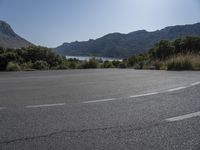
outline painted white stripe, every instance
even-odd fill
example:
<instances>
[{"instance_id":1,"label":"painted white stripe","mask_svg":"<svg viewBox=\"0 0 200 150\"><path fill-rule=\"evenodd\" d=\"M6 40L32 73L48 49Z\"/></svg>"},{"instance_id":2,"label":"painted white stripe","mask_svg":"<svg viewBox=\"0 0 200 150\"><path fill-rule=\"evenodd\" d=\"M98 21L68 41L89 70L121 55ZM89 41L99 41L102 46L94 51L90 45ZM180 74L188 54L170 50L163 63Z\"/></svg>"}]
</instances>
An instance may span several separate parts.
<instances>
[{"instance_id":1,"label":"painted white stripe","mask_svg":"<svg viewBox=\"0 0 200 150\"><path fill-rule=\"evenodd\" d=\"M191 86L194 86L200 84L200 82L194 82L196 83L192 83Z\"/></svg>"},{"instance_id":2,"label":"painted white stripe","mask_svg":"<svg viewBox=\"0 0 200 150\"><path fill-rule=\"evenodd\" d=\"M85 103L94 103L103 102L116 100L116 98L112 98L108 99L104 99L98 100L88 101L82 102Z\"/></svg>"},{"instance_id":3,"label":"painted white stripe","mask_svg":"<svg viewBox=\"0 0 200 150\"><path fill-rule=\"evenodd\" d=\"M59 103L55 104L50 104L36 105L29 105L25 107L27 108L34 108L43 107L47 107L60 106L65 105L65 103Z\"/></svg>"},{"instance_id":4,"label":"painted white stripe","mask_svg":"<svg viewBox=\"0 0 200 150\"><path fill-rule=\"evenodd\" d=\"M0 107L0 110L6 109L6 107Z\"/></svg>"},{"instance_id":5,"label":"painted white stripe","mask_svg":"<svg viewBox=\"0 0 200 150\"><path fill-rule=\"evenodd\" d=\"M169 89L168 92L176 91L179 90L187 88L185 87L176 87L178 88Z\"/></svg>"},{"instance_id":6,"label":"painted white stripe","mask_svg":"<svg viewBox=\"0 0 200 150\"><path fill-rule=\"evenodd\" d=\"M171 122L182 120L194 117L200 116L200 112L194 112L196 113L192 113L180 116L169 118L164 120Z\"/></svg>"},{"instance_id":7,"label":"painted white stripe","mask_svg":"<svg viewBox=\"0 0 200 150\"><path fill-rule=\"evenodd\" d=\"M152 92L154 93L149 93L137 95L130 96L130 98L134 98L147 96L159 94L158 92Z\"/></svg>"}]
</instances>

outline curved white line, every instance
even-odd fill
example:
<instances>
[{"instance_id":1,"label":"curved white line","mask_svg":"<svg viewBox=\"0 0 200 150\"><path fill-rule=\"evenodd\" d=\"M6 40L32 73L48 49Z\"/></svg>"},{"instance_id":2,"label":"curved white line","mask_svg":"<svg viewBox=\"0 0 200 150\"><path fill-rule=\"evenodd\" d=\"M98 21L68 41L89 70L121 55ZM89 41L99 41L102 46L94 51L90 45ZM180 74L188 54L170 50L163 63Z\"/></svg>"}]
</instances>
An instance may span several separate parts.
<instances>
[{"instance_id":1,"label":"curved white line","mask_svg":"<svg viewBox=\"0 0 200 150\"><path fill-rule=\"evenodd\" d=\"M200 82L195 82L189 85L194 86L200 84Z\"/></svg>"},{"instance_id":2,"label":"curved white line","mask_svg":"<svg viewBox=\"0 0 200 150\"><path fill-rule=\"evenodd\" d=\"M130 98L134 98L147 96L159 94L159 92L152 92L154 93L149 93L137 95L130 96Z\"/></svg>"},{"instance_id":3,"label":"curved white line","mask_svg":"<svg viewBox=\"0 0 200 150\"><path fill-rule=\"evenodd\" d=\"M62 106L66 104L67 103L58 103L56 104L50 104L36 105L29 105L25 107L28 108L32 108L45 107L49 107L58 106Z\"/></svg>"},{"instance_id":4,"label":"curved white line","mask_svg":"<svg viewBox=\"0 0 200 150\"><path fill-rule=\"evenodd\" d=\"M112 98L108 99L103 99L99 100L87 101L81 103L94 103L103 102L116 100L116 98Z\"/></svg>"},{"instance_id":5,"label":"curved white line","mask_svg":"<svg viewBox=\"0 0 200 150\"><path fill-rule=\"evenodd\" d=\"M6 109L6 107L0 107L0 110Z\"/></svg>"},{"instance_id":6,"label":"curved white line","mask_svg":"<svg viewBox=\"0 0 200 150\"><path fill-rule=\"evenodd\" d=\"M180 116L169 118L164 120L171 122L182 120L194 117L200 116L200 111L198 112L192 113Z\"/></svg>"},{"instance_id":7,"label":"curved white line","mask_svg":"<svg viewBox=\"0 0 200 150\"><path fill-rule=\"evenodd\" d=\"M187 88L188 87L186 87L182 86L184 87L179 87L171 89L168 90L168 92L176 91L179 90Z\"/></svg>"}]
</instances>

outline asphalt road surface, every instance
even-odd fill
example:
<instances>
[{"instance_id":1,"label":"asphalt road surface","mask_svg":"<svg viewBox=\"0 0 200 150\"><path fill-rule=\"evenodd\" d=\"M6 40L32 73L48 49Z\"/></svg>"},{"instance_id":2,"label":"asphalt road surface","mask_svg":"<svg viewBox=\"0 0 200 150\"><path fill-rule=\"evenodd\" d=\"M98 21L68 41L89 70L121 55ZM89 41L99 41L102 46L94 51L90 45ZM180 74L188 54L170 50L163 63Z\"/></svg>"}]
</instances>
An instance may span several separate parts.
<instances>
[{"instance_id":1,"label":"asphalt road surface","mask_svg":"<svg viewBox=\"0 0 200 150\"><path fill-rule=\"evenodd\" d=\"M200 150L200 72L196 71L193 72L187 71L178 72L123 69L104 69L100 70L77 70L55 71L15 72L0 72L0 150L92 150L96 149L121 150Z\"/></svg>"}]
</instances>

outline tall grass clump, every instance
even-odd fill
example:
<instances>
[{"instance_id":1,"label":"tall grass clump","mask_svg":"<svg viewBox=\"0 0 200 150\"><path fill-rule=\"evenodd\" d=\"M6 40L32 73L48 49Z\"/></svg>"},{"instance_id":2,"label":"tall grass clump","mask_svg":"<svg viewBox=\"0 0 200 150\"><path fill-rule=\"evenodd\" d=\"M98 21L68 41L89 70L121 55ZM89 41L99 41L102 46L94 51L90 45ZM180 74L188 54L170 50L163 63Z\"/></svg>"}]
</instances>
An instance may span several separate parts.
<instances>
[{"instance_id":1,"label":"tall grass clump","mask_svg":"<svg viewBox=\"0 0 200 150\"><path fill-rule=\"evenodd\" d=\"M49 68L49 64L45 61L41 60L37 60L34 64L33 62L33 68L39 70L48 70Z\"/></svg>"},{"instance_id":2,"label":"tall grass clump","mask_svg":"<svg viewBox=\"0 0 200 150\"><path fill-rule=\"evenodd\" d=\"M21 69L18 63L14 62L10 62L7 64L6 71L20 71Z\"/></svg>"},{"instance_id":3,"label":"tall grass clump","mask_svg":"<svg viewBox=\"0 0 200 150\"><path fill-rule=\"evenodd\" d=\"M167 63L167 69L170 70L200 70L200 57L199 55L189 54L181 54L179 55L171 57L168 61L167 59L166 65Z\"/></svg>"}]
</instances>

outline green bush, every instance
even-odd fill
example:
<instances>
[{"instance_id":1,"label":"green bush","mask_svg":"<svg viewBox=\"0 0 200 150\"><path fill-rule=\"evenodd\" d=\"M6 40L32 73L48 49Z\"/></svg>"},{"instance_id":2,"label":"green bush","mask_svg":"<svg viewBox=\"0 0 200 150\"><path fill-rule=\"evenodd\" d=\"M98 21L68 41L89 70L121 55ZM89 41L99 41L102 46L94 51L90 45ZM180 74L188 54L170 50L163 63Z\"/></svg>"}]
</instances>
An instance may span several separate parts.
<instances>
[{"instance_id":1,"label":"green bush","mask_svg":"<svg viewBox=\"0 0 200 150\"><path fill-rule=\"evenodd\" d=\"M158 43L146 53L132 56L131 55L128 59L128 67L132 67L132 66L136 69L146 69L167 70L200 70L200 37L187 37L183 38L179 38L172 42L173 41L162 40Z\"/></svg>"},{"instance_id":2,"label":"green bush","mask_svg":"<svg viewBox=\"0 0 200 150\"><path fill-rule=\"evenodd\" d=\"M135 64L134 67L134 69L142 69L140 65L139 64Z\"/></svg>"},{"instance_id":3,"label":"green bush","mask_svg":"<svg viewBox=\"0 0 200 150\"><path fill-rule=\"evenodd\" d=\"M73 61L70 61L68 65L69 68L72 69L77 69L77 62Z\"/></svg>"},{"instance_id":4,"label":"green bush","mask_svg":"<svg viewBox=\"0 0 200 150\"><path fill-rule=\"evenodd\" d=\"M120 65L119 63L118 68L127 68L127 64L124 62L120 62Z\"/></svg>"},{"instance_id":5,"label":"green bush","mask_svg":"<svg viewBox=\"0 0 200 150\"><path fill-rule=\"evenodd\" d=\"M93 58L88 61L81 62L78 68L83 69L95 68L99 68L100 66L98 61L94 58Z\"/></svg>"},{"instance_id":6,"label":"green bush","mask_svg":"<svg viewBox=\"0 0 200 150\"><path fill-rule=\"evenodd\" d=\"M87 61L82 61L84 62L80 62L77 68L80 69L88 69L89 68L88 63Z\"/></svg>"},{"instance_id":7,"label":"green bush","mask_svg":"<svg viewBox=\"0 0 200 150\"><path fill-rule=\"evenodd\" d=\"M9 71L20 71L21 70L19 65L17 63L13 62L9 62L7 65L6 70Z\"/></svg>"},{"instance_id":8,"label":"green bush","mask_svg":"<svg viewBox=\"0 0 200 150\"><path fill-rule=\"evenodd\" d=\"M156 60L153 64L155 64L152 66L154 66L156 70L162 70L166 67L163 66L165 66L163 61Z\"/></svg>"},{"instance_id":9,"label":"green bush","mask_svg":"<svg viewBox=\"0 0 200 150\"><path fill-rule=\"evenodd\" d=\"M64 62L57 67L56 68L56 69L60 69L63 70L68 69L68 65Z\"/></svg>"},{"instance_id":10,"label":"green bush","mask_svg":"<svg viewBox=\"0 0 200 150\"><path fill-rule=\"evenodd\" d=\"M50 49L45 47L37 46L32 46L24 48L16 49L0 48L0 70L6 70L9 62L15 62L18 64L20 64L22 70L33 69L39 69L39 70L52 68L57 69L64 68L65 70L65 58L55 53ZM33 67L32 63L34 64L34 68L31 67ZM42 62L36 62L38 61L44 61Z\"/></svg>"},{"instance_id":11,"label":"green bush","mask_svg":"<svg viewBox=\"0 0 200 150\"><path fill-rule=\"evenodd\" d=\"M32 70L33 65L32 62L25 62L27 63L23 63L20 65L22 70Z\"/></svg>"},{"instance_id":12,"label":"green bush","mask_svg":"<svg viewBox=\"0 0 200 150\"><path fill-rule=\"evenodd\" d=\"M150 56L154 59L165 60L167 59L174 54L174 47L170 41L165 40L161 40L159 43L155 44L154 48L152 48L149 52Z\"/></svg>"},{"instance_id":13,"label":"green bush","mask_svg":"<svg viewBox=\"0 0 200 150\"><path fill-rule=\"evenodd\" d=\"M88 64L88 68L98 68L99 66L99 62L94 58L93 58L89 60Z\"/></svg>"},{"instance_id":14,"label":"green bush","mask_svg":"<svg viewBox=\"0 0 200 150\"><path fill-rule=\"evenodd\" d=\"M49 68L49 66L47 62L45 61L39 60L34 63L33 64L33 68L39 70L48 70Z\"/></svg>"},{"instance_id":15,"label":"green bush","mask_svg":"<svg viewBox=\"0 0 200 150\"><path fill-rule=\"evenodd\" d=\"M109 61L105 61L102 66L104 68L114 68L114 67L113 63Z\"/></svg>"},{"instance_id":16,"label":"green bush","mask_svg":"<svg viewBox=\"0 0 200 150\"><path fill-rule=\"evenodd\" d=\"M121 61L116 60L115 59L112 63L115 68L117 68L119 66L120 62Z\"/></svg>"},{"instance_id":17,"label":"green bush","mask_svg":"<svg viewBox=\"0 0 200 150\"><path fill-rule=\"evenodd\" d=\"M9 62L15 62L19 63L22 58L13 51L13 52L9 50L10 51L6 51L6 50L0 54L0 70L6 70L6 68Z\"/></svg>"},{"instance_id":18,"label":"green bush","mask_svg":"<svg viewBox=\"0 0 200 150\"><path fill-rule=\"evenodd\" d=\"M144 62L140 62L134 65L134 69L144 69L144 68L146 64Z\"/></svg>"}]
</instances>

